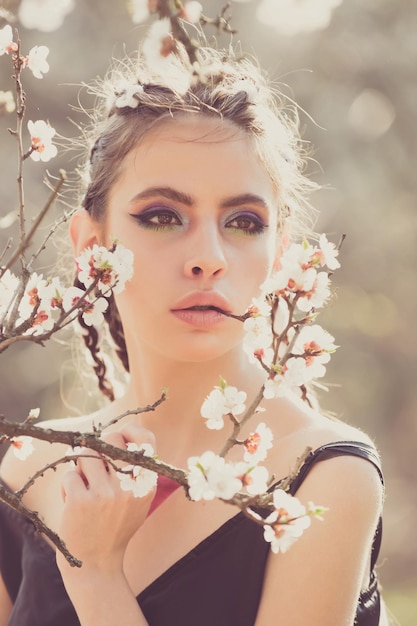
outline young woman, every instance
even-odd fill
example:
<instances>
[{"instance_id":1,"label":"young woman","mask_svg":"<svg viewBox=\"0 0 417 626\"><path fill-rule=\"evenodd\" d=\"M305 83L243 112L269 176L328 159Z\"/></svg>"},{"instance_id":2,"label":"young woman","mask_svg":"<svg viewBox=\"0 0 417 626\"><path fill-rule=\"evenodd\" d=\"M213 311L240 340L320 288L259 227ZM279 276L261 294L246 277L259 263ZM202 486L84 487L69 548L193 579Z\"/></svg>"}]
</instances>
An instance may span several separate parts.
<instances>
[{"instance_id":1,"label":"young woman","mask_svg":"<svg viewBox=\"0 0 417 626\"><path fill-rule=\"evenodd\" d=\"M148 76L143 65L122 86L116 85L109 111L96 124L89 164L89 181L81 208L72 219L70 230L75 255L96 244L111 246L115 239L134 252L134 275L123 292L111 298L106 318L119 355L131 378L124 395L93 415L47 423L53 428L90 431L95 423L106 423L129 409L153 403L168 386L168 399L154 412L128 416L104 430L103 439L115 445L152 443L162 461L186 468L188 457L223 448L226 430L208 430L199 412L204 399L221 377L253 398L265 380L266 372L250 363L242 347L242 322L230 316L244 313L279 260L287 241L302 232L303 195L309 184L304 180L296 124L275 102L271 91L255 68L207 49L198 76L190 77L188 68L177 63L180 88L172 84L173 76ZM264 401L262 419L274 434L274 445L265 462L271 476L285 477L308 445L314 450L290 490L304 503L311 501L328 506L324 522L315 522L287 553L272 554L260 527L219 500L190 502L180 488L157 496L150 510L155 491L139 499L121 490L115 471L99 458L81 457L74 469L64 465L43 475L25 495L25 503L59 534L84 565L72 568L24 518L2 505L0 561L0 625L125 626L195 626L298 626L302 624L321 626L375 626L383 623L374 568L379 547L382 488L378 457L370 439L359 430L323 416L294 397ZM12 490L18 489L35 471L66 453L66 446L37 442L35 451L24 464L9 453L2 464L1 479ZM98 370L101 390L112 395L96 345L97 331L91 329L88 341ZM229 459L241 458L233 448Z\"/></svg>"}]
</instances>

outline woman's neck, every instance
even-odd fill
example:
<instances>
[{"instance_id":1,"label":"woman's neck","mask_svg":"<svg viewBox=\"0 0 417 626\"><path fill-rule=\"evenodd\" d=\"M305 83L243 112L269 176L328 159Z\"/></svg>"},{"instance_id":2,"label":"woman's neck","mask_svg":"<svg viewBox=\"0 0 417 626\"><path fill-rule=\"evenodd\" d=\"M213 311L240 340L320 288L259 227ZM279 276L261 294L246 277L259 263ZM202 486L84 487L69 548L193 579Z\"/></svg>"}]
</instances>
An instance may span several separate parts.
<instances>
[{"instance_id":1,"label":"woman's neck","mask_svg":"<svg viewBox=\"0 0 417 626\"><path fill-rule=\"evenodd\" d=\"M167 398L156 410L131 417L146 428L153 431L159 441L158 450L167 441L167 447L174 442L185 450L202 448L206 449L212 445L217 445L227 437L226 432L210 431L205 427L205 421L200 414L200 408L205 398L220 381L221 376L228 384L247 392L249 401L255 396L264 379L263 372L251 364L240 347L219 358L199 363L179 362L168 361L156 355L142 359L131 359L131 381L124 398L115 404L120 413L129 409L151 405L160 398L163 390L167 389Z\"/></svg>"}]
</instances>

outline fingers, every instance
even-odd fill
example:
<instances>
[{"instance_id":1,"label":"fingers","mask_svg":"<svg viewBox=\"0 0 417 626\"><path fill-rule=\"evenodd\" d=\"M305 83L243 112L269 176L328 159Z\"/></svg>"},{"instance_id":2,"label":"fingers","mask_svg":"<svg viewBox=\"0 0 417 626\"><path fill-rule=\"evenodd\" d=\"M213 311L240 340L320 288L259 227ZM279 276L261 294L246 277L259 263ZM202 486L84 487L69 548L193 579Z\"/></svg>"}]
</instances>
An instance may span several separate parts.
<instances>
[{"instance_id":1,"label":"fingers","mask_svg":"<svg viewBox=\"0 0 417 626\"><path fill-rule=\"evenodd\" d=\"M116 446L122 448L126 448L128 443L136 443L139 447L143 444L150 444L155 451L156 442L154 434L150 431L135 424L128 424L121 427L118 431L114 431L110 433L106 433L102 435L103 440Z\"/></svg>"},{"instance_id":2,"label":"fingers","mask_svg":"<svg viewBox=\"0 0 417 626\"><path fill-rule=\"evenodd\" d=\"M65 501L69 492L75 490L88 490L95 486L101 485L103 489L113 481L119 482L116 476L116 471L117 467L124 467L126 463L117 462L113 461L108 463L99 453L87 448L81 448L74 469L67 471L65 475L65 479L62 489L62 496ZM129 444L134 444L139 449L143 446L149 456L153 456L155 448L155 438L152 432L134 424L129 424L122 427L118 430L102 434L102 440L107 443L113 446L124 450L131 447Z\"/></svg>"}]
</instances>

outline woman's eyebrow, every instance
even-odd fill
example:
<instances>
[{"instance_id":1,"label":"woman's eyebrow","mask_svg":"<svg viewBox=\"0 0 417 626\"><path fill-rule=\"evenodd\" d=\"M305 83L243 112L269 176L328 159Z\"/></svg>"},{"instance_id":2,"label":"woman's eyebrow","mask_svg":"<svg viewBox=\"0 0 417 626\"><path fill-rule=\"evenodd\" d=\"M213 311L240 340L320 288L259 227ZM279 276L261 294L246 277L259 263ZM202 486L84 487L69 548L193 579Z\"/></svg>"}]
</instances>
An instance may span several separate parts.
<instances>
[{"instance_id":1,"label":"woman's eyebrow","mask_svg":"<svg viewBox=\"0 0 417 626\"><path fill-rule=\"evenodd\" d=\"M145 200L157 196L192 207L197 203L191 195L168 186L161 187L157 186L155 187L150 187L138 193L130 200L130 204L133 204L139 200ZM220 208L224 209L238 207L244 205L256 205L261 207L266 210L269 210L269 205L262 197L255 194L247 193L243 193L232 197L226 198L220 202Z\"/></svg>"},{"instance_id":2,"label":"woman's eyebrow","mask_svg":"<svg viewBox=\"0 0 417 626\"><path fill-rule=\"evenodd\" d=\"M221 208L231 208L241 206L247 204L253 205L257 205L267 210L269 209L269 205L262 197L255 194L246 193L235 196L226 199L221 202Z\"/></svg>"},{"instance_id":3,"label":"woman's eyebrow","mask_svg":"<svg viewBox=\"0 0 417 626\"><path fill-rule=\"evenodd\" d=\"M159 196L191 207L195 204L194 199L190 195L180 191L168 186L169 187L151 187L144 190L136 194L128 203L133 204L139 200L154 198L155 196Z\"/></svg>"}]
</instances>

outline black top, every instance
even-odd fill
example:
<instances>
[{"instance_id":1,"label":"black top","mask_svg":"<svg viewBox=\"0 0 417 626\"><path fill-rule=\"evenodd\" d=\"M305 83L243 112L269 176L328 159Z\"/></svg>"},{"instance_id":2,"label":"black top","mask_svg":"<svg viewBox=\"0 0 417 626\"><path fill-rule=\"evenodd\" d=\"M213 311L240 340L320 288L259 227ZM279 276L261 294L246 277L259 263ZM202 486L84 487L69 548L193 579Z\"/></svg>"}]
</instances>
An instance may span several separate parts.
<instances>
[{"instance_id":1,"label":"black top","mask_svg":"<svg viewBox=\"0 0 417 626\"><path fill-rule=\"evenodd\" d=\"M174 623L185 626L253 626L259 607L266 562L270 547L263 537L263 529L240 513L230 519L173 565L142 591L137 600L150 626L170 626ZM81 626L64 588L55 559L55 551L34 529L32 523L0 501L0 570L14 606L8 626ZM373 463L383 481L378 455L372 447L359 442L340 442L322 446L311 453L290 488L290 493L295 493L315 463L340 455L359 456ZM380 601L374 569L380 546L382 525L380 520L372 549L371 580L370 587L359 597L355 626L379 626Z\"/></svg>"}]
</instances>

